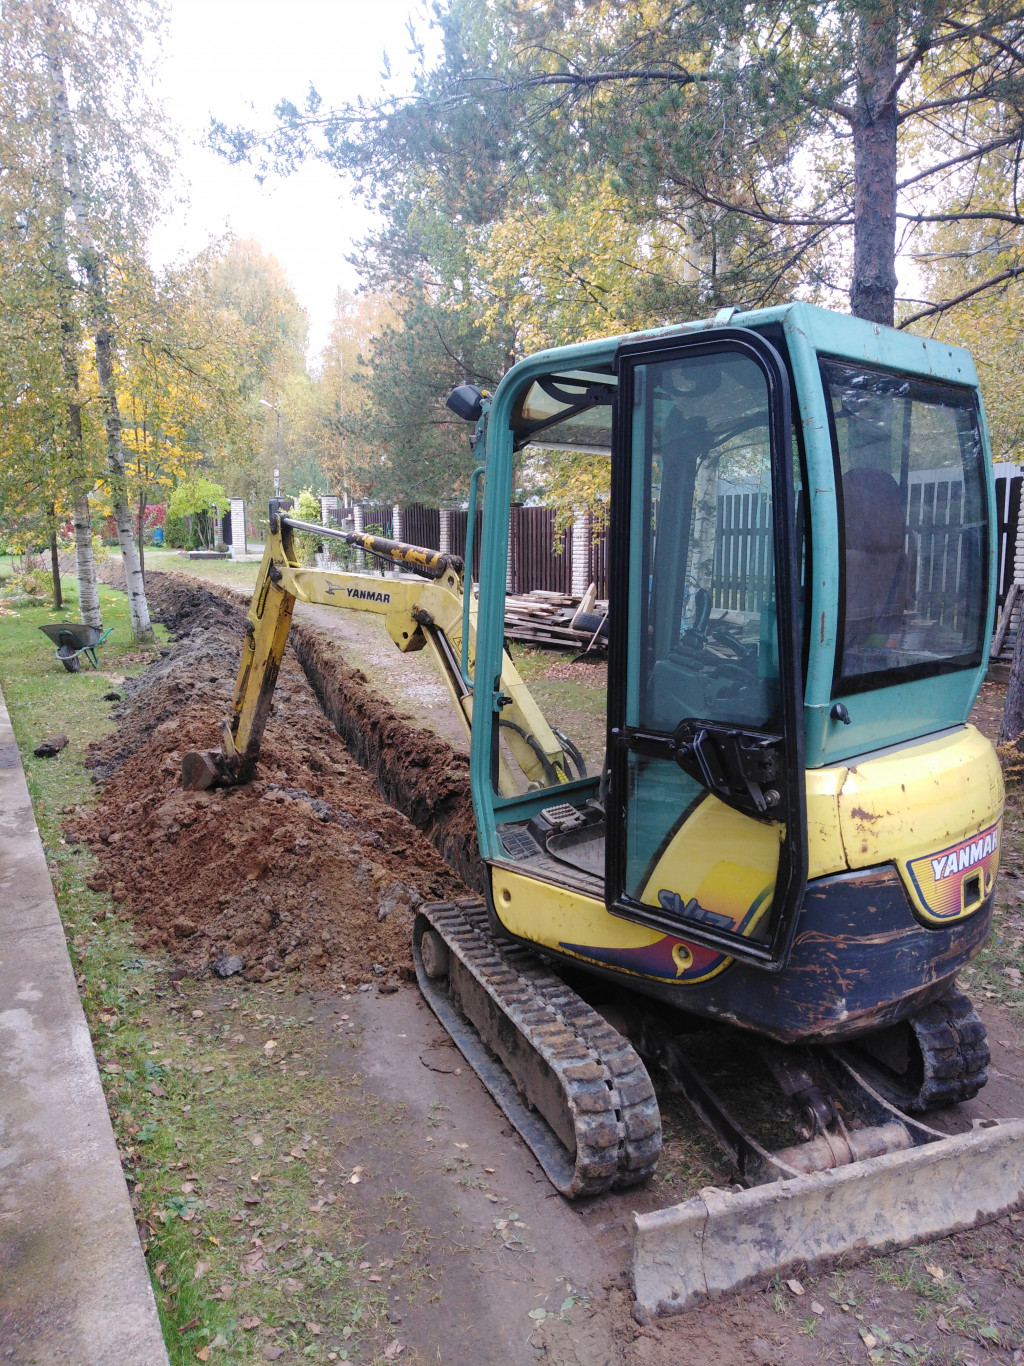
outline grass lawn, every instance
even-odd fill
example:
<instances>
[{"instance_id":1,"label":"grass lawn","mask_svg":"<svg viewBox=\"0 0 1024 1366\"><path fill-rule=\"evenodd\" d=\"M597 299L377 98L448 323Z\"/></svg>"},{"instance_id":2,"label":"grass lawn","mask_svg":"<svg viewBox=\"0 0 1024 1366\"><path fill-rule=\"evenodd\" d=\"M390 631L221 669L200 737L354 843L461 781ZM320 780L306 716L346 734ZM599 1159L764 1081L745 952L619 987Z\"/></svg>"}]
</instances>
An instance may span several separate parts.
<instances>
[{"instance_id":1,"label":"grass lawn","mask_svg":"<svg viewBox=\"0 0 1024 1366\"><path fill-rule=\"evenodd\" d=\"M217 583L252 591L255 586L260 566L259 560L234 562L229 559L221 560L191 560L179 550L158 550L148 546L145 552L146 570L155 570L180 572Z\"/></svg>"},{"instance_id":2,"label":"grass lawn","mask_svg":"<svg viewBox=\"0 0 1024 1366\"><path fill-rule=\"evenodd\" d=\"M111 729L110 704L102 698L153 656L132 648L125 595L100 587L104 624L114 628L100 652L102 668L68 675L37 626L58 618L49 604L7 597L0 581L0 682L14 726L155 1290L171 1361L374 1360L383 1320L384 1291L367 1282L345 1203L349 1174L335 1163L330 1143L354 1123L369 1130L396 1122L387 1107L368 1101L352 1077L339 1076L328 1031L318 1026L318 1005L291 989L215 979L178 980L169 958L140 953L128 913L86 883L97 867L91 852L66 840L62 829L67 818L96 802L96 789L84 764L88 744ZM54 760L35 759L31 750L41 739L62 729L70 736L68 746ZM69 619L78 612L73 579L65 581Z\"/></svg>"}]
</instances>

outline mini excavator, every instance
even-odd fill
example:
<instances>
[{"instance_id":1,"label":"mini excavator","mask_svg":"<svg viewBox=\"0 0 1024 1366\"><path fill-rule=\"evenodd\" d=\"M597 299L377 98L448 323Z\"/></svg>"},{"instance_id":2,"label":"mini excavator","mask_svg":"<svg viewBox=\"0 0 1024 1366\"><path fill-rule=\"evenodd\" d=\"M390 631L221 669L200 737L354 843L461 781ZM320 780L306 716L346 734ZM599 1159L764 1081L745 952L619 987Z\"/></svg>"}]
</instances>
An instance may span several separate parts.
<instances>
[{"instance_id":1,"label":"mini excavator","mask_svg":"<svg viewBox=\"0 0 1024 1366\"><path fill-rule=\"evenodd\" d=\"M252 778L296 599L380 614L399 651L430 650L467 732L484 899L419 907L412 951L423 995L562 1194L573 1199L645 1182L658 1164L662 1125L651 1074L690 1103L725 1149L744 1189L707 1191L670 1209L635 1215L634 1292L649 1313L670 1312L788 1266L813 1264L850 1249L901 1245L968 1225L1014 1206L1024 1191L1024 1122L949 1118L986 1083L989 1055L983 1024L955 980L990 935L1004 796L996 754L967 718L986 670L994 607L996 520L990 451L974 365L964 350L799 303L546 351L515 364L492 395L463 384L448 399L483 458L472 479L465 564L479 556L478 587L455 555L296 520L286 499L275 502L222 750L185 757L184 787L244 782ZM512 474L520 451L541 460L545 449L606 456L610 466L608 674L604 756L597 762L542 712L504 645ZM752 1134L697 1064L695 1039L717 1028L727 1052L762 1068L793 1142L772 1146ZM301 567L294 537L336 537L386 565L383 575ZM478 547L474 511L485 475Z\"/></svg>"}]
</instances>

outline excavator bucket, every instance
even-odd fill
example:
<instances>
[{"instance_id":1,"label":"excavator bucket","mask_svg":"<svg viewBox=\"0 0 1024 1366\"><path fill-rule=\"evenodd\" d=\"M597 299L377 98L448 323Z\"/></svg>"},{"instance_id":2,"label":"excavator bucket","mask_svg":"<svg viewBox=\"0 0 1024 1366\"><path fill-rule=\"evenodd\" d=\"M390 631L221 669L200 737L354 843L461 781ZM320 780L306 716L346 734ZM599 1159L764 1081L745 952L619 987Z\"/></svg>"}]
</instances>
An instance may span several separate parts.
<instances>
[{"instance_id":1,"label":"excavator bucket","mask_svg":"<svg viewBox=\"0 0 1024 1366\"><path fill-rule=\"evenodd\" d=\"M1009 1212L1024 1199L1024 1120L981 1120L972 1131L838 1167L733 1192L711 1187L681 1204L635 1217L636 1230L632 1270L633 1289L641 1311L652 1317L680 1313L702 1302L796 1268L813 1269L838 1256L906 1246L971 1227Z\"/></svg>"}]
</instances>

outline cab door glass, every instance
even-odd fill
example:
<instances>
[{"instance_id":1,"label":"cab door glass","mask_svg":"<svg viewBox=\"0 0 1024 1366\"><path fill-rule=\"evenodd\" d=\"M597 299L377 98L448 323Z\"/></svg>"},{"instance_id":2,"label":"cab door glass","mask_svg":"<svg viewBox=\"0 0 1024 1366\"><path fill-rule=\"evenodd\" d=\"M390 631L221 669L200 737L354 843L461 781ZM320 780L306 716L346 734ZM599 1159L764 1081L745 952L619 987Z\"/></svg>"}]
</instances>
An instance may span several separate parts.
<instances>
[{"instance_id":1,"label":"cab door glass","mask_svg":"<svg viewBox=\"0 0 1024 1366\"><path fill-rule=\"evenodd\" d=\"M625 687L621 726L613 719L612 811L607 882L608 905L617 913L775 967L785 958L805 875L802 745L798 664L799 530L793 474L800 471L789 416L788 381L777 353L758 338L741 333L721 339L695 337L662 354L626 356L632 403L619 424L623 503L617 547L626 552L627 570L612 604L615 675ZM619 602L626 606L623 648L617 653Z\"/></svg>"},{"instance_id":2,"label":"cab door glass","mask_svg":"<svg viewBox=\"0 0 1024 1366\"><path fill-rule=\"evenodd\" d=\"M727 353L649 365L641 374L650 391L637 437L649 459L634 459L634 507L640 507L642 569L637 586L637 657L643 659L631 724L670 732L686 717L710 718L756 728L771 726L779 706L779 666L776 623L768 394L762 369L743 354Z\"/></svg>"}]
</instances>

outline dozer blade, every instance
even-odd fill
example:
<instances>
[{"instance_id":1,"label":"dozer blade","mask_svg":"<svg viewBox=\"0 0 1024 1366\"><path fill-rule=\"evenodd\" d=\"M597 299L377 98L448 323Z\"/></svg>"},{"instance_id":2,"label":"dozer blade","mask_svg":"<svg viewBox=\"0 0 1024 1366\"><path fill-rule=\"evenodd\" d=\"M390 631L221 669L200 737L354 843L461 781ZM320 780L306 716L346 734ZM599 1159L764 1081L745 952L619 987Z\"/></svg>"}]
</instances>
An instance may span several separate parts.
<instances>
[{"instance_id":1,"label":"dozer blade","mask_svg":"<svg viewBox=\"0 0 1024 1366\"><path fill-rule=\"evenodd\" d=\"M711 1188L676 1206L634 1216L636 1226L632 1278L637 1304L651 1316L676 1314L705 1301L799 1266L813 1268L843 1253L892 1249L968 1228L1009 1211L1024 1199L1024 1120L980 1121L973 1131L820 1172L735 1192Z\"/></svg>"}]
</instances>

